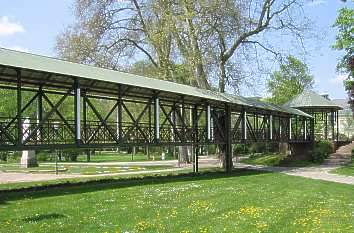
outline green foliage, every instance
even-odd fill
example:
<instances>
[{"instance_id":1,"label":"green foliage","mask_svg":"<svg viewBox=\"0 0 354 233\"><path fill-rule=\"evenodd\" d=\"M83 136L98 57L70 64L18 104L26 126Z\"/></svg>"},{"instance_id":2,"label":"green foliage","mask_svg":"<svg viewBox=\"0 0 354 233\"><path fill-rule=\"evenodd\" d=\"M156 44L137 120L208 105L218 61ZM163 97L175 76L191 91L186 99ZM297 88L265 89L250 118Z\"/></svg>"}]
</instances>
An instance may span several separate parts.
<instances>
[{"instance_id":1,"label":"green foliage","mask_svg":"<svg viewBox=\"0 0 354 233\"><path fill-rule=\"evenodd\" d=\"M252 153L263 153L267 151L267 147L268 148L266 143L258 142L254 143L252 143L249 148L249 151Z\"/></svg>"},{"instance_id":2,"label":"green foliage","mask_svg":"<svg viewBox=\"0 0 354 233\"><path fill-rule=\"evenodd\" d=\"M313 76L309 74L309 70L306 64L302 62L294 57L288 56L286 63L280 65L280 70L274 72L271 76L268 82L268 88L272 95L272 97L267 101L277 104L283 104L290 100L297 95L301 93L305 89L311 89L313 85L314 81Z\"/></svg>"},{"instance_id":3,"label":"green foliage","mask_svg":"<svg viewBox=\"0 0 354 233\"><path fill-rule=\"evenodd\" d=\"M82 149L73 148L71 149L66 149L62 151L62 155L66 161L70 161L74 162L77 161L78 156L82 153Z\"/></svg>"},{"instance_id":4,"label":"green foliage","mask_svg":"<svg viewBox=\"0 0 354 233\"><path fill-rule=\"evenodd\" d=\"M0 163L1 161L6 162L8 157L9 152L7 151L0 151Z\"/></svg>"},{"instance_id":5,"label":"green foliage","mask_svg":"<svg viewBox=\"0 0 354 233\"><path fill-rule=\"evenodd\" d=\"M338 16L333 26L337 28L338 30L335 43L334 42L333 48L339 50L344 50L345 54L340 61L337 66L337 70L344 72L348 72L353 74L353 70L354 66L353 62L354 46L354 9L349 8L345 7L339 10Z\"/></svg>"},{"instance_id":6,"label":"green foliage","mask_svg":"<svg viewBox=\"0 0 354 233\"><path fill-rule=\"evenodd\" d=\"M247 153L248 151L247 147L243 144L237 144L233 147L233 151L234 155L238 155Z\"/></svg>"},{"instance_id":7,"label":"green foliage","mask_svg":"<svg viewBox=\"0 0 354 233\"><path fill-rule=\"evenodd\" d=\"M274 166L278 166L280 162L283 158L280 154L257 154L259 155L250 156L250 158L241 161L244 163L255 165Z\"/></svg>"},{"instance_id":8,"label":"green foliage","mask_svg":"<svg viewBox=\"0 0 354 233\"><path fill-rule=\"evenodd\" d=\"M328 158L329 156L333 151L333 146L331 142L327 140L320 140L320 141L315 143L312 150L312 160L317 163L320 163L324 161L324 159Z\"/></svg>"},{"instance_id":9,"label":"green foliage","mask_svg":"<svg viewBox=\"0 0 354 233\"><path fill-rule=\"evenodd\" d=\"M49 153L51 152L44 151L40 151L42 152L38 152L36 155L37 159L37 161L53 161L54 159L53 160L53 154ZM55 157L56 155L56 154L54 155Z\"/></svg>"}]
</instances>

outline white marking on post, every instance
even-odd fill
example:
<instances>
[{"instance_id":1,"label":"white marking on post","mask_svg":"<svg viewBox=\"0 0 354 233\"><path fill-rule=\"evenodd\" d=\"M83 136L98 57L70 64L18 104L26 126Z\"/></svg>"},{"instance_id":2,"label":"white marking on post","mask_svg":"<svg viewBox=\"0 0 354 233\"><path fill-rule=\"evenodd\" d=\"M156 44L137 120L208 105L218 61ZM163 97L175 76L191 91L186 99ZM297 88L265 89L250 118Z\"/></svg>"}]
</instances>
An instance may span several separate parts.
<instances>
[{"instance_id":1,"label":"white marking on post","mask_svg":"<svg viewBox=\"0 0 354 233\"><path fill-rule=\"evenodd\" d=\"M289 118L289 138L291 141L292 137L292 120L293 119Z\"/></svg>"},{"instance_id":2,"label":"white marking on post","mask_svg":"<svg viewBox=\"0 0 354 233\"><path fill-rule=\"evenodd\" d=\"M269 121L270 133L270 140L274 139L273 138L273 117L271 114L269 119L270 123Z\"/></svg>"},{"instance_id":3,"label":"white marking on post","mask_svg":"<svg viewBox=\"0 0 354 233\"><path fill-rule=\"evenodd\" d=\"M244 128L244 138L246 141L247 137L247 113L245 110L244 115L244 120L243 118L244 127L243 125Z\"/></svg>"},{"instance_id":4,"label":"white marking on post","mask_svg":"<svg viewBox=\"0 0 354 233\"><path fill-rule=\"evenodd\" d=\"M211 138L211 114L210 116L211 110L210 105L208 105L207 108L207 139L210 140Z\"/></svg>"},{"instance_id":5,"label":"white marking on post","mask_svg":"<svg viewBox=\"0 0 354 233\"><path fill-rule=\"evenodd\" d=\"M76 121L76 125L77 133L76 131L77 137L75 138L80 139L81 139L81 126L80 128L81 124L80 125L81 121L81 117L80 115L81 111L80 96L80 88L77 88L76 91L76 107L77 105L76 111L77 117Z\"/></svg>"},{"instance_id":6,"label":"white marking on post","mask_svg":"<svg viewBox=\"0 0 354 233\"><path fill-rule=\"evenodd\" d=\"M305 118L304 123L304 139L307 140L307 122Z\"/></svg>"},{"instance_id":7,"label":"white marking on post","mask_svg":"<svg viewBox=\"0 0 354 233\"><path fill-rule=\"evenodd\" d=\"M156 98L155 101L155 119L156 119L155 123L156 135L156 139L159 139L160 134L159 121L159 98Z\"/></svg>"}]
</instances>

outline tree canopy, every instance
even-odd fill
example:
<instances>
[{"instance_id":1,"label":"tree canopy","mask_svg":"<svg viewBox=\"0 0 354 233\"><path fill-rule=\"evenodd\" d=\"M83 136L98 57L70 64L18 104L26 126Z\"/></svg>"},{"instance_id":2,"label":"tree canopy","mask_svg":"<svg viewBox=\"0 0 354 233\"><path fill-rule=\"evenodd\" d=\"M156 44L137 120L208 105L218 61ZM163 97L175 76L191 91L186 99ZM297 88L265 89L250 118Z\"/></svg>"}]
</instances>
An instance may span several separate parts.
<instances>
[{"instance_id":1,"label":"tree canopy","mask_svg":"<svg viewBox=\"0 0 354 233\"><path fill-rule=\"evenodd\" d=\"M332 25L338 29L335 42L332 48L339 50L344 51L344 55L341 59L337 65L337 71L348 74L348 78L344 82L345 89L348 91L349 100L354 114L354 79L353 81L354 75L354 9L349 8L345 7L339 10L339 13L334 25Z\"/></svg>"},{"instance_id":2,"label":"tree canopy","mask_svg":"<svg viewBox=\"0 0 354 233\"><path fill-rule=\"evenodd\" d=\"M58 36L56 47L59 57L81 63L87 63L102 67L125 70L138 60L150 66L147 74L163 79L178 82L182 81L191 85L209 89L218 86L219 91L223 92L228 88L237 91L242 84L251 78L260 79L260 74L254 70L262 68L261 64L273 59L281 58L285 53L280 46L274 39L274 34L279 38L287 34L299 40L299 44L294 43L294 49L303 48L303 38L309 28L309 22L302 8L306 1L302 0L238 0L234 1L222 0L203 1L199 0L185 0L171 1L159 0L125 1L91 0L74 0L75 21L70 25ZM181 67L188 78L181 78Z\"/></svg>"},{"instance_id":3,"label":"tree canopy","mask_svg":"<svg viewBox=\"0 0 354 233\"><path fill-rule=\"evenodd\" d=\"M313 85L314 81L313 77L309 72L307 65L294 57L288 55L286 62L280 65L280 69L273 72L268 82L268 89L271 93L271 97L267 100L273 103L279 104L283 104L295 97L297 95L301 93L306 89L311 89Z\"/></svg>"}]
</instances>

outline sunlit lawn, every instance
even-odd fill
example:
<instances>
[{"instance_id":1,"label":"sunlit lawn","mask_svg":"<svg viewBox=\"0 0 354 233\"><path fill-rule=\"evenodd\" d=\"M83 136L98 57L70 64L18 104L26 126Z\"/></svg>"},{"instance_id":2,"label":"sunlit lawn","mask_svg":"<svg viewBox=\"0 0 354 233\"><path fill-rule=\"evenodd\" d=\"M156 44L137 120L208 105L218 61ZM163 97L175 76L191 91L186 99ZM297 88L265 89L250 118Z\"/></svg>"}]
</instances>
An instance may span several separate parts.
<instances>
[{"instance_id":1,"label":"sunlit lawn","mask_svg":"<svg viewBox=\"0 0 354 233\"><path fill-rule=\"evenodd\" d=\"M16 192L0 194L0 232L248 232L353 232L354 218L354 186L307 179L276 173L247 172L243 171L228 176L218 173L205 174L200 176L160 178L151 178L143 180L114 181L110 183L102 183L98 182L72 187L53 188L43 191L20 193Z\"/></svg>"},{"instance_id":2,"label":"sunlit lawn","mask_svg":"<svg viewBox=\"0 0 354 233\"><path fill-rule=\"evenodd\" d=\"M139 153L138 153L134 155L130 154L126 154L114 152L97 152L97 153L91 156L90 162L123 162L138 161L161 160L161 155L155 153L150 155L150 159L148 159L147 155ZM87 162L87 158L86 155L82 155L78 156L78 162ZM167 156L166 154L165 158L166 160L173 159L173 157L171 156Z\"/></svg>"},{"instance_id":3,"label":"sunlit lawn","mask_svg":"<svg viewBox=\"0 0 354 233\"><path fill-rule=\"evenodd\" d=\"M306 166L317 165L313 163L308 161L303 160L299 160L287 161L286 164L282 164L282 159L284 159L284 156L279 154L273 153L275 154L265 154L256 156L241 160L242 164L243 163L254 165L274 166L280 166L299 167L304 167Z\"/></svg>"},{"instance_id":4,"label":"sunlit lawn","mask_svg":"<svg viewBox=\"0 0 354 233\"><path fill-rule=\"evenodd\" d=\"M350 176L354 176L354 160L352 163L346 166L341 167L331 171L333 173L343 175Z\"/></svg>"},{"instance_id":5,"label":"sunlit lawn","mask_svg":"<svg viewBox=\"0 0 354 233\"><path fill-rule=\"evenodd\" d=\"M69 164L59 164L57 167L58 173L63 174L75 174L86 175L107 174L112 173L133 172L149 170L159 170L173 168L173 166L130 166L106 165L93 165L73 164L75 165ZM46 164L40 163L38 167L23 168L17 163L15 164L0 164L0 172L14 172L37 173L56 173L56 168L55 164Z\"/></svg>"}]
</instances>

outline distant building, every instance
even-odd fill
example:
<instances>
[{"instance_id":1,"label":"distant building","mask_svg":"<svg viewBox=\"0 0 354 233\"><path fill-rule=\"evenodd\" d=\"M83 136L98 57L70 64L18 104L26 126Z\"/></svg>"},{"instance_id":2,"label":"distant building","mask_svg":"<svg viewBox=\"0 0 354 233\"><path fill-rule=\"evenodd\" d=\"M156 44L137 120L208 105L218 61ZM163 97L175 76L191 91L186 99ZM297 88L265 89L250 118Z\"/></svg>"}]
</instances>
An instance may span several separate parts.
<instances>
[{"instance_id":1,"label":"distant building","mask_svg":"<svg viewBox=\"0 0 354 233\"><path fill-rule=\"evenodd\" d=\"M345 134L349 137L352 137L354 134L354 120L352 110L348 102L348 99L334 99L331 101L342 107L343 109L339 111L339 130L340 132ZM351 126L350 124L351 122Z\"/></svg>"}]
</instances>

